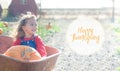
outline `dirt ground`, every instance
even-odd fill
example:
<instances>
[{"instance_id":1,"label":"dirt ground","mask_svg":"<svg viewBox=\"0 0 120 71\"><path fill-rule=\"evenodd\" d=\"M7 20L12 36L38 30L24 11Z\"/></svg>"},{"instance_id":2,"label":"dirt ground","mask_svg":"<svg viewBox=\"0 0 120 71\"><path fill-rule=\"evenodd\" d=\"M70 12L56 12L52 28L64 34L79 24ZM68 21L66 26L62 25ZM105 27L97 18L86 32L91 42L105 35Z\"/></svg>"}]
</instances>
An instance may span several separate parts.
<instances>
[{"instance_id":1,"label":"dirt ground","mask_svg":"<svg viewBox=\"0 0 120 71\"><path fill-rule=\"evenodd\" d=\"M59 24L59 25L61 29L61 31L60 32L55 34L51 37L48 37L48 41L45 41L46 45L52 46L56 48L57 48L62 51L62 53L59 57L56 64L55 69L54 67L53 71L117 71L117 68L120 67L120 54L119 56L116 52L116 50L119 45L120 41L115 41L120 37L116 35L112 28L113 28L113 25L115 28L115 24L114 24L109 21L103 20L104 21L99 21L104 29L105 35L105 40L103 44L103 49L98 52L95 53L91 55L86 56L77 54L71 50L66 42L66 37L65 39L66 32L68 27L74 19L72 20L58 19L60 20L56 20L57 24Z\"/></svg>"}]
</instances>

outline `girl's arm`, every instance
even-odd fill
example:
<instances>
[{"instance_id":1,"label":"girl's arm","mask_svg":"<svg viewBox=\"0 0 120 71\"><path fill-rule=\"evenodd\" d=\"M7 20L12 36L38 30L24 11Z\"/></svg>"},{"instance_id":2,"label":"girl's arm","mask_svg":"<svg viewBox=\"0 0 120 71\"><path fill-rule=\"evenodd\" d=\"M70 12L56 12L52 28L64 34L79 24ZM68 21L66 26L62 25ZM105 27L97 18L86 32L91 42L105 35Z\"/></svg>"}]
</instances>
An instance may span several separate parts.
<instances>
[{"instance_id":1,"label":"girl's arm","mask_svg":"<svg viewBox=\"0 0 120 71\"><path fill-rule=\"evenodd\" d=\"M46 57L47 55L46 49L44 44L42 40L39 36L36 36L35 40L37 48L36 48L39 53L40 53L42 57Z\"/></svg>"},{"instance_id":2,"label":"girl's arm","mask_svg":"<svg viewBox=\"0 0 120 71\"><path fill-rule=\"evenodd\" d=\"M13 43L12 45L15 46L16 45L20 45L20 41L22 41L20 39L16 39Z\"/></svg>"}]
</instances>

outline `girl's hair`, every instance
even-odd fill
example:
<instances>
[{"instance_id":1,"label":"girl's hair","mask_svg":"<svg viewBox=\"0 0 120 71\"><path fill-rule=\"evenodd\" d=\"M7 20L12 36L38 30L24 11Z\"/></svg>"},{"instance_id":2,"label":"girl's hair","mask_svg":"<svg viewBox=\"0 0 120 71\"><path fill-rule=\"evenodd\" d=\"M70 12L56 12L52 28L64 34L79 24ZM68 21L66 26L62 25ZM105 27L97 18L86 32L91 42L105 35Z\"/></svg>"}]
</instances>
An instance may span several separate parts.
<instances>
[{"instance_id":1,"label":"girl's hair","mask_svg":"<svg viewBox=\"0 0 120 71\"><path fill-rule=\"evenodd\" d=\"M25 35L25 33L23 29L22 30L23 25L24 27L30 19L36 19L36 16L33 14L29 12L30 13L25 14L27 15L22 15L21 20L20 18L19 24L17 28L15 39L16 38L24 37Z\"/></svg>"}]
</instances>

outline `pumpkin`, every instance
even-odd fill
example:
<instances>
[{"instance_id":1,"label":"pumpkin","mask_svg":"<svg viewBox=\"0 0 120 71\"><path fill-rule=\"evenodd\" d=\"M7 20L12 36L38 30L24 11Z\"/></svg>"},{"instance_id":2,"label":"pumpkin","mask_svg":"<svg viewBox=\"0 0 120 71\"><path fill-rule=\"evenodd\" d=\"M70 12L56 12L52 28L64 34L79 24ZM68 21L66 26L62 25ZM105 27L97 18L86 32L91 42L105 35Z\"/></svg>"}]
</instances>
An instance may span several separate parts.
<instances>
[{"instance_id":1,"label":"pumpkin","mask_svg":"<svg viewBox=\"0 0 120 71\"><path fill-rule=\"evenodd\" d=\"M4 54L4 55L18 59L23 61L24 60L37 60L41 59L41 55L38 53L40 52L38 52L33 48L28 46L18 45L17 46L13 46L8 49Z\"/></svg>"},{"instance_id":2,"label":"pumpkin","mask_svg":"<svg viewBox=\"0 0 120 71\"><path fill-rule=\"evenodd\" d=\"M52 28L50 21L46 26L46 28L47 30Z\"/></svg>"},{"instance_id":3,"label":"pumpkin","mask_svg":"<svg viewBox=\"0 0 120 71\"><path fill-rule=\"evenodd\" d=\"M1 27L0 30L0 36L3 32L2 28Z\"/></svg>"},{"instance_id":4,"label":"pumpkin","mask_svg":"<svg viewBox=\"0 0 120 71\"><path fill-rule=\"evenodd\" d=\"M3 22L4 26L7 27L8 27L8 22Z\"/></svg>"}]
</instances>

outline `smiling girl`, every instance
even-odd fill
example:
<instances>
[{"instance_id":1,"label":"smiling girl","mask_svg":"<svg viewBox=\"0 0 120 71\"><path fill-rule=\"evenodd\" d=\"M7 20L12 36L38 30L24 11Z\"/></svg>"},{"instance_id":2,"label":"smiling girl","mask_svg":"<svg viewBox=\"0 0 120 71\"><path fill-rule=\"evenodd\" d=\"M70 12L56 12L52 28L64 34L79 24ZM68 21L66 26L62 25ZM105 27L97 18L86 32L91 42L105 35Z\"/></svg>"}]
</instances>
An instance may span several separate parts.
<instances>
[{"instance_id":1,"label":"smiling girl","mask_svg":"<svg viewBox=\"0 0 120 71\"><path fill-rule=\"evenodd\" d=\"M39 37L41 36L36 35L37 28L37 24L35 15L31 14L26 14L28 15L24 15L21 19L19 24L17 28L17 33L15 38L16 38L13 44L13 46L18 45L24 45L29 46L35 49L39 52L42 57L48 56L47 55L44 43L43 43L41 38Z\"/></svg>"}]
</instances>

